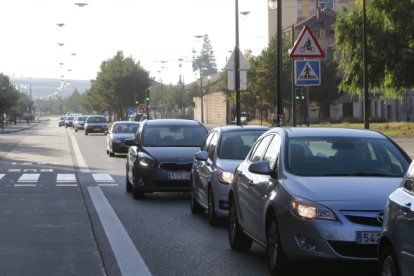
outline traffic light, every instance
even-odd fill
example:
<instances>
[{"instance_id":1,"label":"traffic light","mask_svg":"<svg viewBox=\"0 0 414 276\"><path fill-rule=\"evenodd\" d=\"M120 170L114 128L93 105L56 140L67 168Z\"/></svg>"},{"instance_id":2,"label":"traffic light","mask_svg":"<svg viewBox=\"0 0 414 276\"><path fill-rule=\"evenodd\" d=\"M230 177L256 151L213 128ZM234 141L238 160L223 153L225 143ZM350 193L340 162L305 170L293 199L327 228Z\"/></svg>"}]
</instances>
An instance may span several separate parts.
<instances>
[{"instance_id":1,"label":"traffic light","mask_svg":"<svg viewBox=\"0 0 414 276\"><path fill-rule=\"evenodd\" d=\"M148 95L146 98L147 103L148 101L149 103L150 98Z\"/></svg>"},{"instance_id":2,"label":"traffic light","mask_svg":"<svg viewBox=\"0 0 414 276\"><path fill-rule=\"evenodd\" d=\"M135 104L138 105L139 103L139 101L136 97L135 102Z\"/></svg>"}]
</instances>

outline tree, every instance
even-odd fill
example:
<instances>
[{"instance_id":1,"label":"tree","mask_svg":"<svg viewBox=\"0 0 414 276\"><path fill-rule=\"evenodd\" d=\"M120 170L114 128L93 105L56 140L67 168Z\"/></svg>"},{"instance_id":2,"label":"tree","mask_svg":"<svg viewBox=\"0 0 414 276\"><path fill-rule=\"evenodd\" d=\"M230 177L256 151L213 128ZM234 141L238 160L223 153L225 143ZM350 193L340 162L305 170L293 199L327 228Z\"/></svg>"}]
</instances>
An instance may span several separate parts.
<instances>
[{"instance_id":1,"label":"tree","mask_svg":"<svg viewBox=\"0 0 414 276\"><path fill-rule=\"evenodd\" d=\"M9 77L5 75L2 73L0 73L0 124L3 125L3 114L6 113L6 114L12 111L12 109L17 103L19 99L19 92L11 83Z\"/></svg>"},{"instance_id":2,"label":"tree","mask_svg":"<svg viewBox=\"0 0 414 276\"><path fill-rule=\"evenodd\" d=\"M384 98L399 98L403 91L414 87L413 69L414 59L414 24L412 20L414 13L414 4L412 0L374 0L366 1L368 44L368 71L370 90L382 90ZM363 68L362 45L363 38L362 5L362 0L358 0L356 4L339 12L335 26L336 38L336 54L340 55L339 66L344 75L339 87L341 91L359 95L363 94Z\"/></svg>"},{"instance_id":3,"label":"tree","mask_svg":"<svg viewBox=\"0 0 414 276\"><path fill-rule=\"evenodd\" d=\"M202 48L200 53L198 56L194 57L192 65L193 66L193 70L194 72L201 69L201 74L203 77L218 73L217 72L217 69L215 57L213 49L209 39L208 35L205 35L204 38Z\"/></svg>"}]
</instances>

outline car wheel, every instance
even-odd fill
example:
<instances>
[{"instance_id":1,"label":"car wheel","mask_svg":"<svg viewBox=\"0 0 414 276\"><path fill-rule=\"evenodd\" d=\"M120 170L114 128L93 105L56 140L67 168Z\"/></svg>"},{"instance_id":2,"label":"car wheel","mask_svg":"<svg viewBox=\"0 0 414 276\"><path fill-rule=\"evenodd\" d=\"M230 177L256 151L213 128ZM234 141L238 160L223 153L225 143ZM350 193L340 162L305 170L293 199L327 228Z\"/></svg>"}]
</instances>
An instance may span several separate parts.
<instances>
[{"instance_id":1,"label":"car wheel","mask_svg":"<svg viewBox=\"0 0 414 276\"><path fill-rule=\"evenodd\" d=\"M88 135L88 133L85 129L85 135Z\"/></svg>"},{"instance_id":2,"label":"car wheel","mask_svg":"<svg viewBox=\"0 0 414 276\"><path fill-rule=\"evenodd\" d=\"M127 166L126 173L126 191L129 193L133 191L133 187L131 182L129 181L128 172L128 164L125 165Z\"/></svg>"},{"instance_id":3,"label":"car wheel","mask_svg":"<svg viewBox=\"0 0 414 276\"><path fill-rule=\"evenodd\" d=\"M239 224L237 216L237 211L235 202L234 197L231 197L229 201L229 206L228 229L228 237L230 245L232 249L240 251L241 250L249 250L252 244L252 240L244 233Z\"/></svg>"},{"instance_id":4,"label":"car wheel","mask_svg":"<svg viewBox=\"0 0 414 276\"><path fill-rule=\"evenodd\" d=\"M218 218L215 212L215 210L214 195L213 190L210 185L208 191L208 207L207 212L208 210L208 220L211 226L217 225L219 219Z\"/></svg>"},{"instance_id":5,"label":"car wheel","mask_svg":"<svg viewBox=\"0 0 414 276\"><path fill-rule=\"evenodd\" d=\"M78 132L78 130L79 129L75 128L75 132Z\"/></svg>"},{"instance_id":6,"label":"car wheel","mask_svg":"<svg viewBox=\"0 0 414 276\"><path fill-rule=\"evenodd\" d=\"M379 266L380 268L380 274L383 276L400 276L399 271L397 265L396 258L392 248L389 244L384 249L380 254Z\"/></svg>"},{"instance_id":7,"label":"car wheel","mask_svg":"<svg viewBox=\"0 0 414 276\"><path fill-rule=\"evenodd\" d=\"M266 234L267 238L267 256L269 268L272 275L276 274L282 270L284 266L284 258L280 243L280 237L275 216L273 215L269 220L267 224Z\"/></svg>"},{"instance_id":8,"label":"car wheel","mask_svg":"<svg viewBox=\"0 0 414 276\"><path fill-rule=\"evenodd\" d=\"M199 214L203 212L204 210L202 206L200 205L195 197L194 186L194 180L192 180L192 182L190 194L190 204L191 212L194 214Z\"/></svg>"},{"instance_id":9,"label":"car wheel","mask_svg":"<svg viewBox=\"0 0 414 276\"><path fill-rule=\"evenodd\" d=\"M141 191L136 188L134 184L132 187L132 194L134 199L141 199L145 197L145 196L144 192Z\"/></svg>"}]
</instances>

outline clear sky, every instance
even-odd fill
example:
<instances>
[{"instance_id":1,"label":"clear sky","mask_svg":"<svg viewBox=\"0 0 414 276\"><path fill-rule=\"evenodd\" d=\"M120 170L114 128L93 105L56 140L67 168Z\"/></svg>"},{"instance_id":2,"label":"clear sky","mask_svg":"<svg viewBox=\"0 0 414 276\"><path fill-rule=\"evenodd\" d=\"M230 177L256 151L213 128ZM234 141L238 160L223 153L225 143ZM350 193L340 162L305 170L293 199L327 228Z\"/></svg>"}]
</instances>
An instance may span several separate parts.
<instances>
[{"instance_id":1,"label":"clear sky","mask_svg":"<svg viewBox=\"0 0 414 276\"><path fill-rule=\"evenodd\" d=\"M191 67L192 49L200 50L202 43L193 36L208 34L215 54L218 69L224 68L226 60L235 45L235 0L20 0L0 0L2 13L0 20L1 31L0 64L0 71L8 76L42 78L89 79L95 79L102 61L112 58L118 50L140 62L144 69L150 72L150 76L165 83L177 83L179 76L178 59L184 58L183 68L184 80L187 84L196 79ZM239 0L239 12L250 11L248 16L239 16L240 50L252 49L254 54L259 54L267 45L267 0ZM78 7L75 3L88 3L87 7ZM65 25L59 27L59 22Z\"/></svg>"}]
</instances>

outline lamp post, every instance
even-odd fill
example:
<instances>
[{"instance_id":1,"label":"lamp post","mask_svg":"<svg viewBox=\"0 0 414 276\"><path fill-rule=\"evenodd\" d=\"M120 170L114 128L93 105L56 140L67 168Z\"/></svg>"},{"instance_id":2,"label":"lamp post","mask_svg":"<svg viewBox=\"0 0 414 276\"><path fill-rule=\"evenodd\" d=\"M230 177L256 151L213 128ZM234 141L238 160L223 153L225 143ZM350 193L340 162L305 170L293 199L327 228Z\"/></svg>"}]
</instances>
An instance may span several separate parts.
<instances>
[{"instance_id":1,"label":"lamp post","mask_svg":"<svg viewBox=\"0 0 414 276\"><path fill-rule=\"evenodd\" d=\"M235 33L236 31L235 37L236 39L235 43L236 43L234 52L235 56L235 82L236 102L236 123L237 125L241 125L240 111L240 69L239 38L239 24L238 13L239 15L238 8L238 0L235 0L235 29L236 27Z\"/></svg>"},{"instance_id":2,"label":"lamp post","mask_svg":"<svg viewBox=\"0 0 414 276\"><path fill-rule=\"evenodd\" d=\"M283 112L282 87L281 82L282 76L281 78L282 72L282 7L281 0L269 0L268 4L270 9L277 9L277 57L276 64L277 86L276 93L277 101L276 106L277 104L277 127L283 126L284 118Z\"/></svg>"},{"instance_id":3,"label":"lamp post","mask_svg":"<svg viewBox=\"0 0 414 276\"><path fill-rule=\"evenodd\" d=\"M369 129L370 106L369 95L368 86L369 88L368 79L368 70L367 57L368 53L367 46L367 34L366 13L366 0L363 0L363 76L364 98L364 128Z\"/></svg>"},{"instance_id":4,"label":"lamp post","mask_svg":"<svg viewBox=\"0 0 414 276\"><path fill-rule=\"evenodd\" d=\"M198 62L195 60L195 50L193 50L194 57L193 58L195 62L198 63L199 71L200 83L199 82L200 87L200 91L201 107L201 123L204 123L204 110L203 95L202 74L202 68L203 58L203 54L204 53L200 52L200 58L198 61ZM207 35L196 35L195 38L199 39L204 37Z\"/></svg>"}]
</instances>

